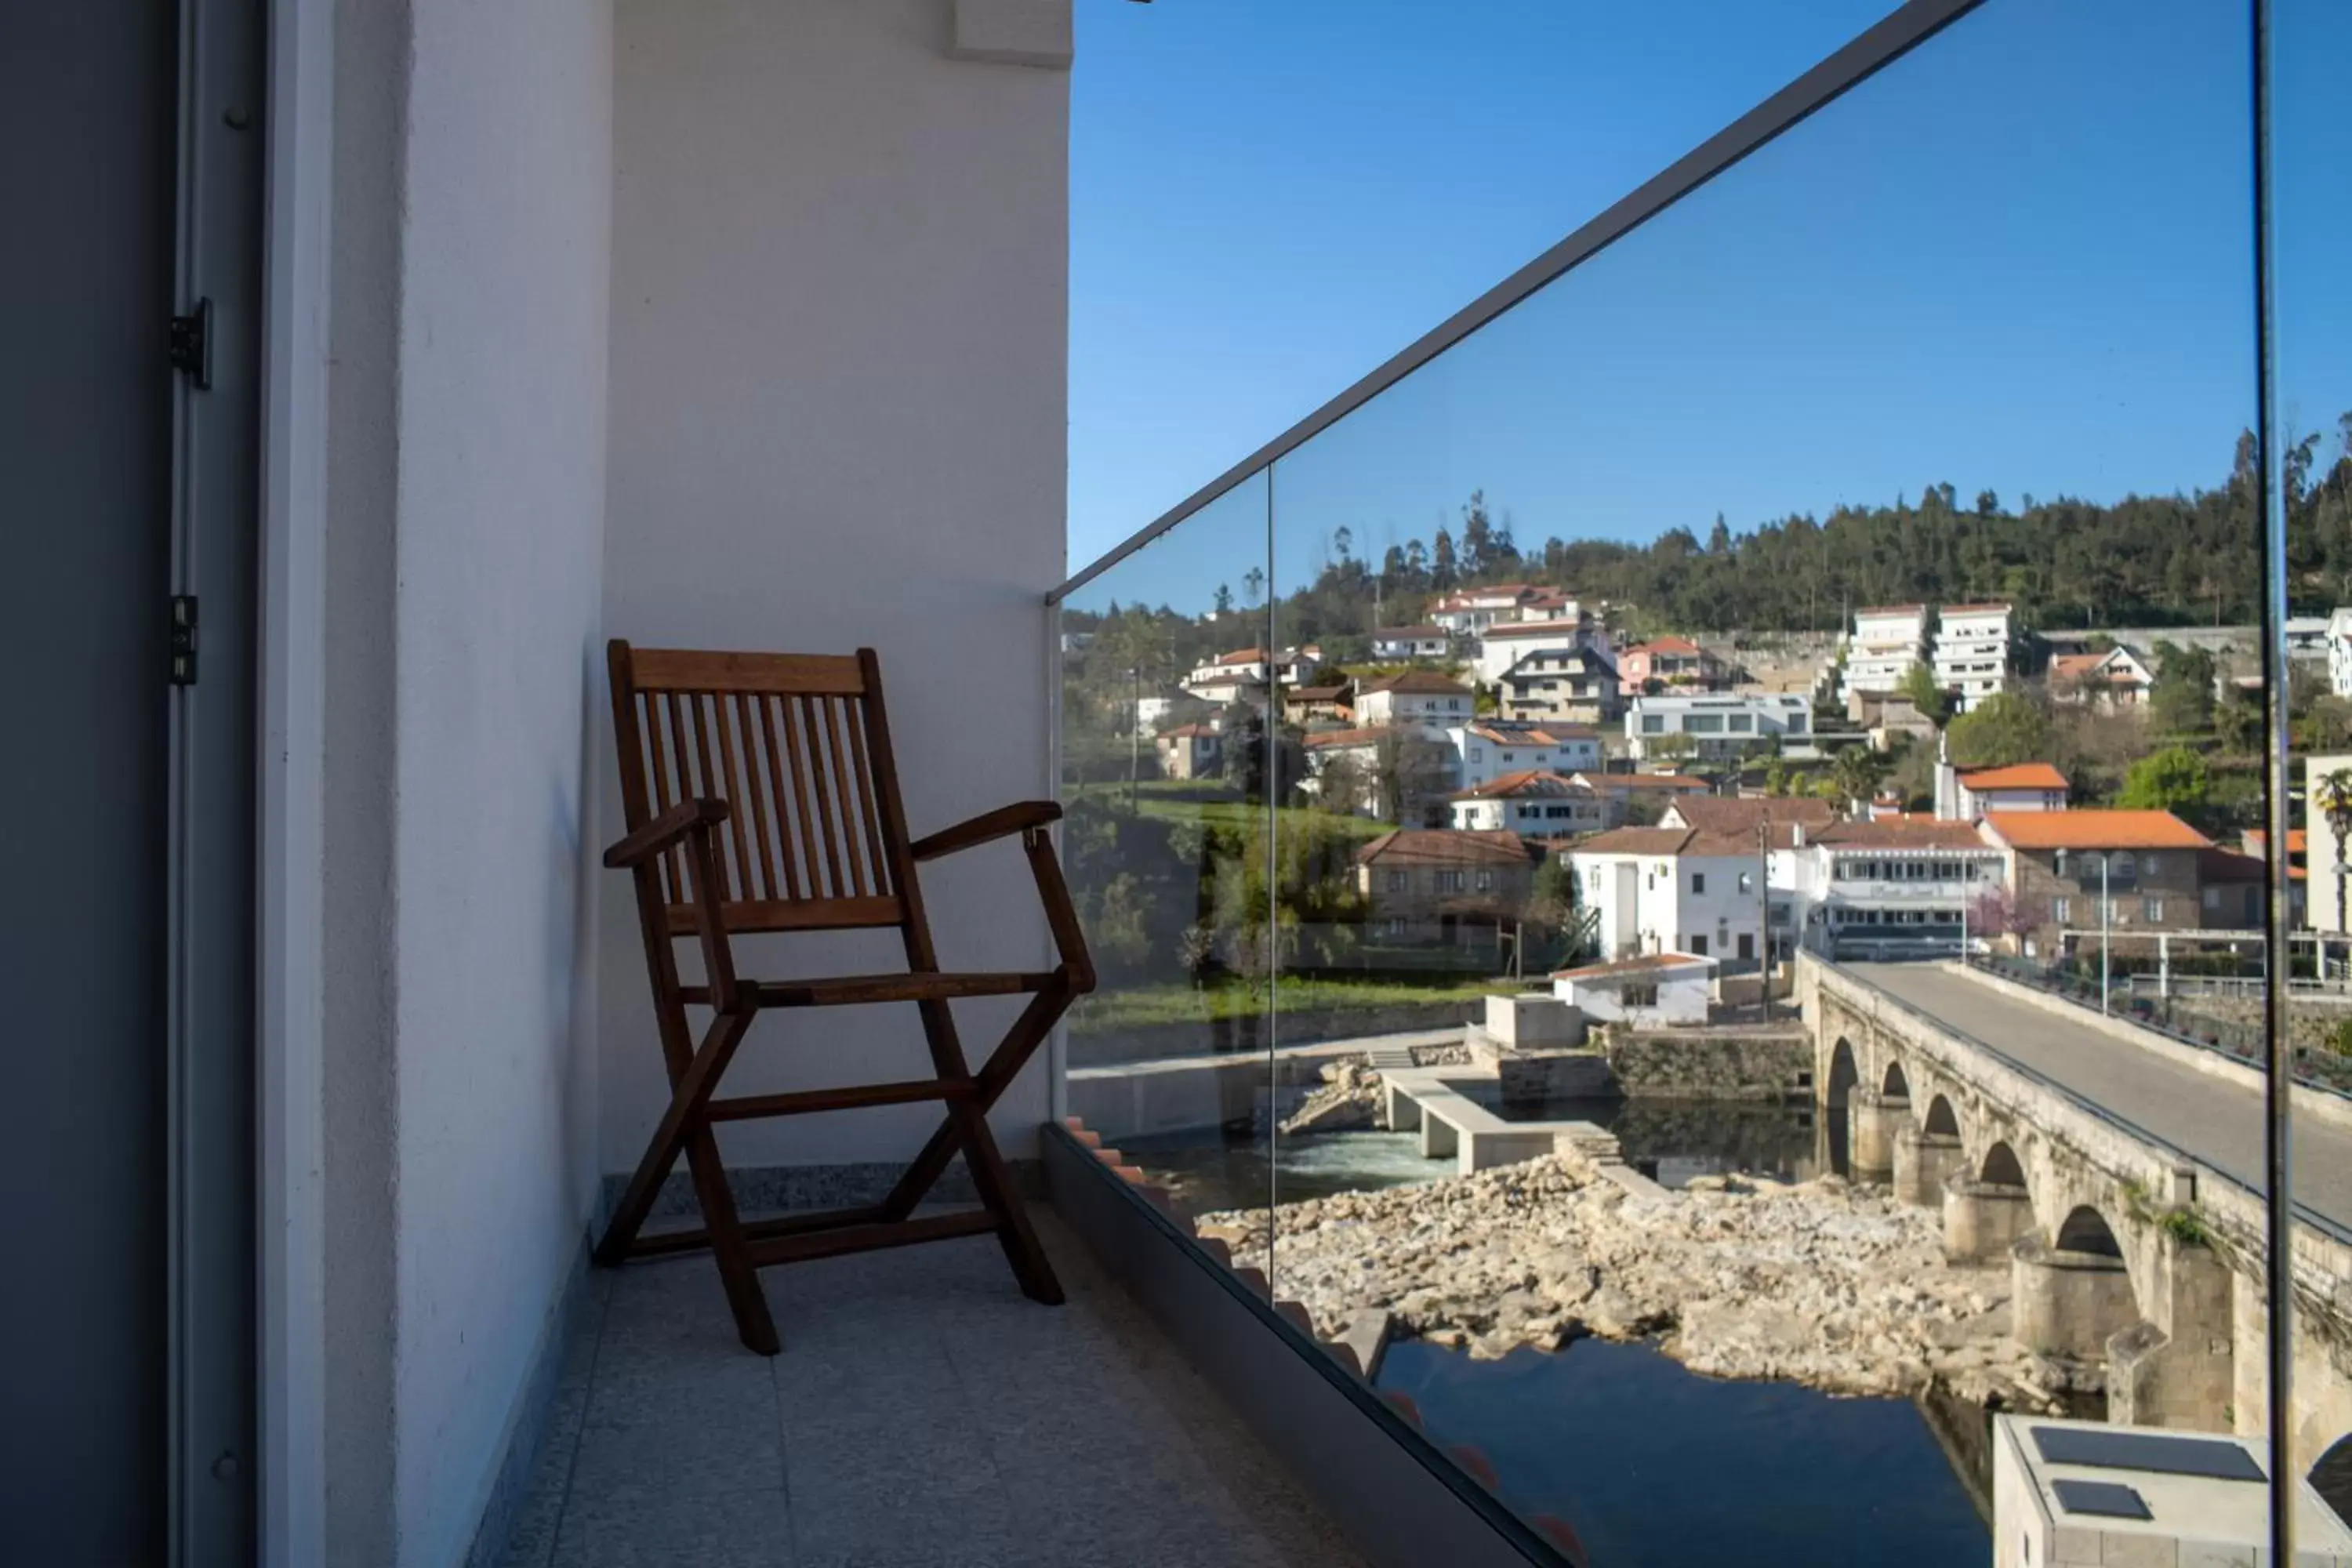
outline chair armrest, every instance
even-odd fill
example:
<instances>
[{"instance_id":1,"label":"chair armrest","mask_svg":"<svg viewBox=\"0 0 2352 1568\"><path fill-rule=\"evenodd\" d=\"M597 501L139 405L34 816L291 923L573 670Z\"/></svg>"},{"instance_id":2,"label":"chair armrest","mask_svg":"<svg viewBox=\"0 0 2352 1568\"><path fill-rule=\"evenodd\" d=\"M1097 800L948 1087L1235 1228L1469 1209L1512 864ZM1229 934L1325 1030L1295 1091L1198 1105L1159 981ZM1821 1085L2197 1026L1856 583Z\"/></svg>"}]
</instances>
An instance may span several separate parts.
<instances>
[{"instance_id":1,"label":"chair armrest","mask_svg":"<svg viewBox=\"0 0 2352 1568\"><path fill-rule=\"evenodd\" d=\"M908 847L912 858L919 862L938 858L1003 837L1045 826L1061 818L1062 809L1057 802L1033 801L1013 804L990 811L918 840Z\"/></svg>"},{"instance_id":2,"label":"chair armrest","mask_svg":"<svg viewBox=\"0 0 2352 1568\"><path fill-rule=\"evenodd\" d=\"M726 821L730 813L726 802L713 797L681 802L612 845L604 854L603 862L607 868L632 868L674 847L698 825L716 825Z\"/></svg>"},{"instance_id":3,"label":"chair armrest","mask_svg":"<svg viewBox=\"0 0 2352 1568\"><path fill-rule=\"evenodd\" d=\"M1024 848L1032 868L1042 904L1071 989L1079 995L1092 992L1097 985L1097 976L1080 921L1049 836L1041 830L1024 835Z\"/></svg>"}]
</instances>

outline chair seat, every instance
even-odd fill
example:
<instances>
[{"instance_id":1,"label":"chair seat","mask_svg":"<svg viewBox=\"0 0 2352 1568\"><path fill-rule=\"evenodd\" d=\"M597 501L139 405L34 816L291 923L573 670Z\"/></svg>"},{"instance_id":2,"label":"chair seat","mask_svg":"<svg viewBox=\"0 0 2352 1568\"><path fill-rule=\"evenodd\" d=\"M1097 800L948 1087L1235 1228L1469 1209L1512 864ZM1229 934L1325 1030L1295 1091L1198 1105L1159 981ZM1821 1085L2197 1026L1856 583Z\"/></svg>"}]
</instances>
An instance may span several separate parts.
<instances>
[{"instance_id":1,"label":"chair seat","mask_svg":"<svg viewBox=\"0 0 2352 1568\"><path fill-rule=\"evenodd\" d=\"M1028 994L1043 991L1056 980L1056 973L934 973L852 976L811 980L742 982L748 987L755 988L760 1007L823 1006Z\"/></svg>"}]
</instances>

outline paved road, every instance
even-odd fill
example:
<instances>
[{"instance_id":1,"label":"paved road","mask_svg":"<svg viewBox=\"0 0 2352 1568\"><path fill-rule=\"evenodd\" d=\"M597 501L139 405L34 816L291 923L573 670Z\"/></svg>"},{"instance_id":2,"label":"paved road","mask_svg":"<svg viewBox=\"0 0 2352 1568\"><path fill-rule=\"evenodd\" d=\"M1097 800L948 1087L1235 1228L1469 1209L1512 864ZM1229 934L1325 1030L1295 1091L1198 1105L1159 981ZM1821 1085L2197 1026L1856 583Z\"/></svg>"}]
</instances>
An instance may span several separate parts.
<instances>
[{"instance_id":1,"label":"paved road","mask_svg":"<svg viewBox=\"0 0 2352 1568\"><path fill-rule=\"evenodd\" d=\"M2195 1070L2097 1029L2001 994L1969 976L1930 964L1854 963L1838 966L2183 1150L2259 1194L2265 1189L2262 1096L2256 1089ZM2293 1194L2298 1205L2352 1230L2352 1130L2306 1115L2296 1117L2292 1131Z\"/></svg>"}]
</instances>

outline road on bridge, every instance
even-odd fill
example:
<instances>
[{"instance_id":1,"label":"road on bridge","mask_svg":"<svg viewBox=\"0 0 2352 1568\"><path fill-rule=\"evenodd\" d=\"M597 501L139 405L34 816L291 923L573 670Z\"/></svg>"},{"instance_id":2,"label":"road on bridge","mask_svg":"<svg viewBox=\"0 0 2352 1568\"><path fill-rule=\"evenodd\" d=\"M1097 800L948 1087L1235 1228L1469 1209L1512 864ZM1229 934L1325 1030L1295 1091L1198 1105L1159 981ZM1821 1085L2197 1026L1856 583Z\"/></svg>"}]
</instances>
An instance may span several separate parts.
<instances>
[{"instance_id":1,"label":"road on bridge","mask_svg":"<svg viewBox=\"0 0 2352 1568\"><path fill-rule=\"evenodd\" d=\"M1838 967L2184 1151L2259 1194L2265 1191L2262 1095L2258 1089L2192 1068L2097 1028L2009 996L1968 975L1933 964L1850 963ZM2299 1206L2352 1231L2352 1129L2298 1113L2292 1123L2292 1196Z\"/></svg>"}]
</instances>

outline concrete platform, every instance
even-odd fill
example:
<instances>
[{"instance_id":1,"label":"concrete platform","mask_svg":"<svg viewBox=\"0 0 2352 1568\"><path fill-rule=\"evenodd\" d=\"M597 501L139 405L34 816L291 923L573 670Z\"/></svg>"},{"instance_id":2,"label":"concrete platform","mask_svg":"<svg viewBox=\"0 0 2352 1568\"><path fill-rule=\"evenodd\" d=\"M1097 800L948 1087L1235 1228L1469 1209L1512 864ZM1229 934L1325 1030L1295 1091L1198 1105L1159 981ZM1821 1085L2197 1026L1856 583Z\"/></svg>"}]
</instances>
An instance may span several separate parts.
<instances>
[{"instance_id":1,"label":"concrete platform","mask_svg":"<svg viewBox=\"0 0 2352 1568\"><path fill-rule=\"evenodd\" d=\"M1425 1158L1454 1157L1460 1175L1537 1158L1570 1148L1603 1163L1622 1163L1622 1151L1613 1134L1584 1121L1508 1121L1469 1096L1463 1086L1476 1082L1470 1070L1458 1067L1390 1069L1381 1073L1387 1122L1393 1131L1421 1130L1421 1150Z\"/></svg>"}]
</instances>

